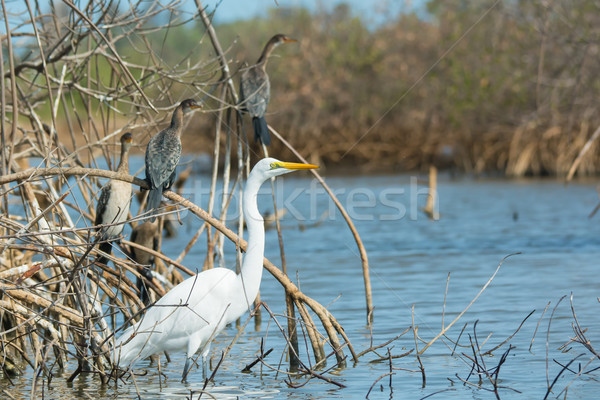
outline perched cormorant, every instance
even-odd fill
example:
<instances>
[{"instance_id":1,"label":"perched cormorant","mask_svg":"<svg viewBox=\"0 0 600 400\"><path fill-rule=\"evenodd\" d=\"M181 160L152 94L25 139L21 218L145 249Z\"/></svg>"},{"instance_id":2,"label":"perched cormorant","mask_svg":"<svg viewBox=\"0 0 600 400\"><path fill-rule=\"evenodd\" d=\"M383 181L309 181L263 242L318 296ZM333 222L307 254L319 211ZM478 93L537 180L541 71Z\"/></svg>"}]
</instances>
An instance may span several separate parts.
<instances>
[{"instance_id":1,"label":"perched cormorant","mask_svg":"<svg viewBox=\"0 0 600 400\"><path fill-rule=\"evenodd\" d=\"M124 227L123 223L127 218L132 195L132 188L130 183L114 179L110 179L102 188L96 207L95 225L111 225L98 228L102 235L99 249L105 253L110 254L112 250L112 246L109 240L119 237ZM116 172L122 174L129 174L128 154L132 143L132 133L125 133L120 137L121 147L120 161ZM109 260L104 256L99 256L98 261L104 264Z\"/></svg>"},{"instance_id":2,"label":"perched cormorant","mask_svg":"<svg viewBox=\"0 0 600 400\"><path fill-rule=\"evenodd\" d=\"M162 192L170 188L175 180L176 172L176 167L179 161L182 147L180 138L182 132L183 118L184 114L193 109L202 108L194 99L186 99L180 103L173 113L170 126L151 138L147 146L145 157L146 180L150 187L146 210L151 211L159 207L162 197Z\"/></svg>"},{"instance_id":3,"label":"perched cormorant","mask_svg":"<svg viewBox=\"0 0 600 400\"><path fill-rule=\"evenodd\" d=\"M137 269L141 276L137 280L136 285L140 293L140 298L144 304L148 304L150 299L148 295L147 282L152 281L152 275L151 271L154 263L154 256L146 251L132 246L131 249L131 258L138 263ZM157 251L158 247L158 241L159 229L158 222L145 221L135 227L132 231L130 238L132 242L153 250Z\"/></svg>"},{"instance_id":4,"label":"perched cormorant","mask_svg":"<svg viewBox=\"0 0 600 400\"><path fill-rule=\"evenodd\" d=\"M285 43L292 43L297 41L282 34L277 34L270 39L265 46L256 64L249 68L242 74L240 84L241 106L250 114L252 118L255 137L255 141L259 141L267 146L270 145L270 136L264 115L270 98L270 84L268 75L266 72L266 66L268 58L273 49L280 44Z\"/></svg>"}]
</instances>

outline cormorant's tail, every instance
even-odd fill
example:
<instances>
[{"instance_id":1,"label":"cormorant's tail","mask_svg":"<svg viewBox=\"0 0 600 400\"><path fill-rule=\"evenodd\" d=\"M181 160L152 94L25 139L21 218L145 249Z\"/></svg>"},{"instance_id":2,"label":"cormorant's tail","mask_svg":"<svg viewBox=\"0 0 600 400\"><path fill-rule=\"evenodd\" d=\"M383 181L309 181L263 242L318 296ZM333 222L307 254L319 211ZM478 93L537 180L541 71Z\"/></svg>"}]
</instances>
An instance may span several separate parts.
<instances>
[{"instance_id":1,"label":"cormorant's tail","mask_svg":"<svg viewBox=\"0 0 600 400\"><path fill-rule=\"evenodd\" d=\"M101 242L98 247L101 252L105 253L110 255L112 251L112 244L109 242ZM108 258L102 255L99 255L96 261L103 264L107 265L108 261Z\"/></svg>"},{"instance_id":2,"label":"cormorant's tail","mask_svg":"<svg viewBox=\"0 0 600 400\"><path fill-rule=\"evenodd\" d=\"M253 126L255 134L255 141L261 140L259 141L268 147L271 142L267 124L266 120L263 115L263 117L253 117Z\"/></svg>"},{"instance_id":3,"label":"cormorant's tail","mask_svg":"<svg viewBox=\"0 0 600 400\"><path fill-rule=\"evenodd\" d=\"M140 299L144 305L148 305L150 299L147 286L153 278L152 274L149 268L145 267L139 267L137 271L141 274L137 278L136 282L136 286L140 292Z\"/></svg>"},{"instance_id":4,"label":"cormorant's tail","mask_svg":"<svg viewBox=\"0 0 600 400\"><path fill-rule=\"evenodd\" d=\"M161 188L155 188L157 189L153 189L149 190L149 194L148 194L146 210L148 211L152 211L152 215L156 214L156 210L160 205L162 198L162 192ZM150 222L153 222L155 218L153 217Z\"/></svg>"}]
</instances>

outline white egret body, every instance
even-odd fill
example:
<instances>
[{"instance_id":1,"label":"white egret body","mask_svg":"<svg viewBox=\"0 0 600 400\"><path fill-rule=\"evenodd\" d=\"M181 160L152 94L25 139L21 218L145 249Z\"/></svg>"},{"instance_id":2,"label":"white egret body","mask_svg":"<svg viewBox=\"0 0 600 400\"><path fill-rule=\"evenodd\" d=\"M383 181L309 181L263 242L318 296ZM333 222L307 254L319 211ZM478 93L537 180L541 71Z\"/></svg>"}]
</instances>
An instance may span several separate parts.
<instances>
[{"instance_id":1,"label":"white egret body","mask_svg":"<svg viewBox=\"0 0 600 400\"><path fill-rule=\"evenodd\" d=\"M170 291L150 308L138 323L127 329L117 340L114 350L115 359L121 368L130 367L138 360L163 351L186 351L186 359L182 380L188 375L190 358L202 347L203 367L203 376L206 376L206 359L212 339L229 323L233 322L249 310L258 293L262 275L265 239L264 222L257 206L257 194L260 187L267 179L299 169L308 169L319 168L314 165L282 162L272 158L265 158L257 163L248 177L243 196L243 210L248 230L248 246L239 275L227 268L216 268L202 272L185 280Z\"/></svg>"}]
</instances>

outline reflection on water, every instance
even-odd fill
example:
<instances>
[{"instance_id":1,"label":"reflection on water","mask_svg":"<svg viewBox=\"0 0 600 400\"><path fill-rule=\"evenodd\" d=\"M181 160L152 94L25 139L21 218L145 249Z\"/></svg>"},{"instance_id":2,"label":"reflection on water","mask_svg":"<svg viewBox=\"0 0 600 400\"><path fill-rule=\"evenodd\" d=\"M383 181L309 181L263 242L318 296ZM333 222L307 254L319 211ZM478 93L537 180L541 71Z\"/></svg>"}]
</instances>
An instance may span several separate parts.
<instances>
[{"instance_id":1,"label":"reflection on water","mask_svg":"<svg viewBox=\"0 0 600 400\"><path fill-rule=\"evenodd\" d=\"M550 181L510 182L498 180L484 181L441 179L438 185L441 220L434 223L418 212L426 200L422 189L411 184L410 177L336 177L328 180L344 204L350 206L369 255L375 310L374 327L367 328L360 258L343 220L309 179L298 176L282 179L280 203L294 209L282 220L288 271L304 292L328 307L343 326L357 352L389 340L410 326L413 317L423 342L432 339L466 307L492 275L500 261L509 254L519 252L505 261L491 285L448 333L421 356L427 378L424 389L415 355L394 359L393 393L387 376L376 384L369 398L419 398L441 391L433 398L493 398L493 393L463 385L459 378L467 379L471 370L469 339L477 339L484 351L494 348L515 332L528 314L535 311L510 341L512 348L500 372L502 398L544 398L548 385L575 356L584 354L558 379L553 391L554 398L568 385L568 399L594 398L599 387L597 372L577 377L579 367L589 370L599 363L579 344L569 343L565 353L558 349L573 337L570 298L560 299L571 294L578 320L594 347L600 348L600 330L597 271L600 252L600 223L587 217L598 201L594 183L565 185ZM277 327L263 313L263 323L257 331L251 323L222 364L215 381L201 398L233 399L238 398L364 398L371 385L390 369L387 362L369 363L389 352L398 356L415 347L412 333L361 359L359 363L327 375L348 388L340 389L323 381L292 377L291 382L302 387L293 390L284 382L285 376L259 364L247 375L240 371L259 354L261 338L266 349L275 348L266 360L271 367L285 369L285 347ZM44 398L133 398L138 390L143 399L175 399L198 398L203 386L200 369L193 370L188 384L180 383L184 355L172 354L172 362L162 362L162 378L148 361L140 362L134 384L132 380L102 387L94 375L81 375L71 385L64 382L73 369L44 383ZM261 288L262 299L279 315L283 314L283 293L276 281L266 273ZM201 222L188 216L177 238L164 240L164 252L172 256L178 253ZM25 376L0 383L16 398L31 397L31 376ZM212 345L213 364L236 334L235 326L227 328ZM276 232L268 230L266 256L279 265ZM200 266L206 256L200 244L183 262L193 270ZM509 344L482 358L488 368L495 368ZM297 227L315 222L328 211L325 222L302 231ZM233 245L227 245L229 266L235 262ZM264 194L260 210L269 211L270 197ZM301 342L301 353L306 354L305 344ZM298 194L296 189L314 188ZM479 380L471 376L469 381L476 384ZM456 350L453 341L460 337ZM307 219L298 222L294 216Z\"/></svg>"}]
</instances>

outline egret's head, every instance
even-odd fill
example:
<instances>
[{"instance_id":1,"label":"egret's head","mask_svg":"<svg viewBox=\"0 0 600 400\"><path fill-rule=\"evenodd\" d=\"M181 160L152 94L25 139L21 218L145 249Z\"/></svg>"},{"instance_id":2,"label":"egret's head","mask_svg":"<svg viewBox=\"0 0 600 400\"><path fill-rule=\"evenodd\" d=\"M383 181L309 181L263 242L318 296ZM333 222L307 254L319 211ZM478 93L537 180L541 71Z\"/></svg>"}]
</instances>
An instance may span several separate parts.
<instances>
[{"instance_id":1,"label":"egret's head","mask_svg":"<svg viewBox=\"0 0 600 400\"><path fill-rule=\"evenodd\" d=\"M265 179L272 177L274 177L292 172L296 170L307 169L316 169L320 167L310 164L287 162L280 161L276 159L272 158L264 158L258 162L253 169L263 174Z\"/></svg>"}]
</instances>

